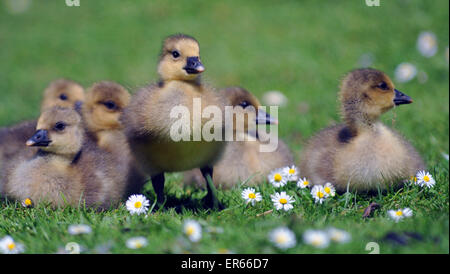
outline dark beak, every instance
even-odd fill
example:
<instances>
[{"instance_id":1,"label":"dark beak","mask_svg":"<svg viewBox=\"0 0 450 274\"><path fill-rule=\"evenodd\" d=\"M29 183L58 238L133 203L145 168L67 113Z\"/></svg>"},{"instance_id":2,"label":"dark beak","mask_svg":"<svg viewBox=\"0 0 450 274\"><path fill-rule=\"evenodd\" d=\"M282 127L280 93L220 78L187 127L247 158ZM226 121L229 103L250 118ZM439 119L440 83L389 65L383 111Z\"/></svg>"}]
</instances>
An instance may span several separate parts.
<instances>
[{"instance_id":1,"label":"dark beak","mask_svg":"<svg viewBox=\"0 0 450 274\"><path fill-rule=\"evenodd\" d=\"M81 110L81 109L83 102L81 101L76 101L74 105L74 109L78 112L82 111Z\"/></svg>"},{"instance_id":2,"label":"dark beak","mask_svg":"<svg viewBox=\"0 0 450 274\"><path fill-rule=\"evenodd\" d=\"M267 113L261 109L258 109L257 112L256 124L264 124L269 125L274 124L278 124L278 120L272 117Z\"/></svg>"},{"instance_id":3,"label":"dark beak","mask_svg":"<svg viewBox=\"0 0 450 274\"><path fill-rule=\"evenodd\" d=\"M27 146L31 146L46 147L51 143L51 141L48 137L48 131L46 130L37 130L35 133L26 143Z\"/></svg>"},{"instance_id":4,"label":"dark beak","mask_svg":"<svg viewBox=\"0 0 450 274\"><path fill-rule=\"evenodd\" d=\"M394 103L397 107L397 105L408 104L412 103L413 101L410 97L396 89L394 90L395 92Z\"/></svg>"},{"instance_id":5,"label":"dark beak","mask_svg":"<svg viewBox=\"0 0 450 274\"><path fill-rule=\"evenodd\" d=\"M183 69L189 74L198 74L204 71L205 69L202 63L200 62L199 57L188 57L186 66Z\"/></svg>"}]
</instances>

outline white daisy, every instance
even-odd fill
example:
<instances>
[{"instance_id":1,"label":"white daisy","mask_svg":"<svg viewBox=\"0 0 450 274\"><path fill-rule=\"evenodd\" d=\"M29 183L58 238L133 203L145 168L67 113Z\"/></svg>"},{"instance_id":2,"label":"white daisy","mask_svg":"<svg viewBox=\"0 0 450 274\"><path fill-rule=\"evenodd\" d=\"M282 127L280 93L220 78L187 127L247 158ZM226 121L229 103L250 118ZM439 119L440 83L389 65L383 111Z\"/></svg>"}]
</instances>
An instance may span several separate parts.
<instances>
[{"instance_id":1,"label":"white daisy","mask_svg":"<svg viewBox=\"0 0 450 274\"><path fill-rule=\"evenodd\" d=\"M340 243L346 243L350 241L351 239L351 235L347 232L343 230L332 227L326 230L329 237L333 242Z\"/></svg>"},{"instance_id":2,"label":"white daisy","mask_svg":"<svg viewBox=\"0 0 450 274\"><path fill-rule=\"evenodd\" d=\"M274 243L275 246L281 249L286 249L294 247L296 244L296 239L295 235L291 230L286 227L278 227L270 232L269 237L270 241Z\"/></svg>"},{"instance_id":3,"label":"white daisy","mask_svg":"<svg viewBox=\"0 0 450 274\"><path fill-rule=\"evenodd\" d=\"M22 206L26 208L29 208L33 206L33 203L31 199L29 198L25 198L27 199L24 199L21 203Z\"/></svg>"},{"instance_id":4,"label":"white daisy","mask_svg":"<svg viewBox=\"0 0 450 274\"><path fill-rule=\"evenodd\" d=\"M301 188L305 188L310 187L311 184L310 183L306 178L301 179L301 177L297 183L297 187Z\"/></svg>"},{"instance_id":5,"label":"white daisy","mask_svg":"<svg viewBox=\"0 0 450 274\"><path fill-rule=\"evenodd\" d=\"M146 213L150 204L146 197L144 195L138 194L140 195L131 195L128 199L126 203L127 210L129 211L131 215L135 214L139 215L142 213Z\"/></svg>"},{"instance_id":6,"label":"white daisy","mask_svg":"<svg viewBox=\"0 0 450 274\"><path fill-rule=\"evenodd\" d=\"M283 171L287 179L287 181L296 181L298 178L298 168L293 165L294 166L289 167L289 166L283 168Z\"/></svg>"},{"instance_id":7,"label":"white daisy","mask_svg":"<svg viewBox=\"0 0 450 274\"><path fill-rule=\"evenodd\" d=\"M429 188L433 187L435 185L435 181L431 174L428 172L424 171L420 171L416 174L417 180L417 184L419 184L421 186L425 186Z\"/></svg>"},{"instance_id":8,"label":"white daisy","mask_svg":"<svg viewBox=\"0 0 450 274\"><path fill-rule=\"evenodd\" d=\"M318 248L327 248L330 242L330 239L327 233L323 231L319 230L307 230L303 235L303 241L307 244L311 245Z\"/></svg>"},{"instance_id":9,"label":"white daisy","mask_svg":"<svg viewBox=\"0 0 450 274\"><path fill-rule=\"evenodd\" d=\"M389 217L390 217L395 221L397 222L404 218L409 217L410 217L413 215L413 211L412 210L408 208L404 208L404 209L393 210L389 210L388 213Z\"/></svg>"},{"instance_id":10,"label":"white daisy","mask_svg":"<svg viewBox=\"0 0 450 274\"><path fill-rule=\"evenodd\" d=\"M427 31L420 33L420 34L417 41L417 48L422 55L426 57L431 57L435 55L437 53L438 47L437 39L435 34L431 32Z\"/></svg>"},{"instance_id":11,"label":"white daisy","mask_svg":"<svg viewBox=\"0 0 450 274\"><path fill-rule=\"evenodd\" d=\"M22 244L18 243L17 244L11 236L5 236L4 238L0 239L0 253L7 254L16 254L21 253L24 251L24 247Z\"/></svg>"},{"instance_id":12,"label":"white daisy","mask_svg":"<svg viewBox=\"0 0 450 274\"><path fill-rule=\"evenodd\" d=\"M134 237L127 240L126 243L127 248L134 249L138 249L147 246L148 242L148 240L144 237Z\"/></svg>"},{"instance_id":13,"label":"white daisy","mask_svg":"<svg viewBox=\"0 0 450 274\"><path fill-rule=\"evenodd\" d=\"M287 184L287 176L283 171L282 169L276 169L269 174L268 179L271 184L275 187L279 187L283 186Z\"/></svg>"},{"instance_id":14,"label":"white daisy","mask_svg":"<svg viewBox=\"0 0 450 274\"><path fill-rule=\"evenodd\" d=\"M295 201L292 197L286 194L286 192L282 192L280 193L276 193L273 195L271 195L271 198L273 202L276 209L278 210L283 209L284 211L288 211L293 208L292 202L293 204Z\"/></svg>"},{"instance_id":15,"label":"white daisy","mask_svg":"<svg viewBox=\"0 0 450 274\"><path fill-rule=\"evenodd\" d=\"M287 97L281 92L279 91L268 91L263 95L262 100L267 106L278 106L282 107L286 105L288 101Z\"/></svg>"},{"instance_id":16,"label":"white daisy","mask_svg":"<svg viewBox=\"0 0 450 274\"><path fill-rule=\"evenodd\" d=\"M317 203L323 204L322 203L327 197L324 187L321 185L315 185L311 190L311 194L315 200L316 204Z\"/></svg>"},{"instance_id":17,"label":"white daisy","mask_svg":"<svg viewBox=\"0 0 450 274\"><path fill-rule=\"evenodd\" d=\"M91 227L89 225L81 224L79 224L69 225L68 230L69 234L73 235L86 234L90 234L92 231Z\"/></svg>"},{"instance_id":18,"label":"white daisy","mask_svg":"<svg viewBox=\"0 0 450 274\"><path fill-rule=\"evenodd\" d=\"M417 72L417 70L415 66L409 63L400 63L395 70L395 77L398 82L402 83L407 82L411 80L416 76Z\"/></svg>"},{"instance_id":19,"label":"white daisy","mask_svg":"<svg viewBox=\"0 0 450 274\"><path fill-rule=\"evenodd\" d=\"M184 223L184 229L183 227L184 232L188 237L190 241L194 242L198 242L201 239L202 235L202 228L200 224L196 221L192 220L186 220Z\"/></svg>"},{"instance_id":20,"label":"white daisy","mask_svg":"<svg viewBox=\"0 0 450 274\"><path fill-rule=\"evenodd\" d=\"M329 196L334 197L336 192L335 189L335 188L331 183L327 182L324 186L324 188L325 194L328 198Z\"/></svg>"},{"instance_id":21,"label":"white daisy","mask_svg":"<svg viewBox=\"0 0 450 274\"><path fill-rule=\"evenodd\" d=\"M254 206L256 202L258 202L262 200L262 197L260 193L257 192L256 193L254 188L247 188L243 190L241 195L242 197L246 202L246 204L251 203L252 206Z\"/></svg>"}]
</instances>

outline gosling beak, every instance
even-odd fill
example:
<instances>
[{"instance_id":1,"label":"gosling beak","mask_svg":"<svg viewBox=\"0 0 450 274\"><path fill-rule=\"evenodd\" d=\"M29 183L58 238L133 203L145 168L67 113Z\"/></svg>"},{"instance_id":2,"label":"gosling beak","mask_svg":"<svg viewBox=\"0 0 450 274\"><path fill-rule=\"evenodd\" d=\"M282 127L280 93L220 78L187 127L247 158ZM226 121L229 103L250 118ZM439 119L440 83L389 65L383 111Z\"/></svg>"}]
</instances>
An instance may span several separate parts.
<instances>
[{"instance_id":1,"label":"gosling beak","mask_svg":"<svg viewBox=\"0 0 450 274\"><path fill-rule=\"evenodd\" d=\"M397 107L397 105L408 104L412 103L413 101L409 96L403 93L396 89L394 90L395 92L394 103Z\"/></svg>"},{"instance_id":2,"label":"gosling beak","mask_svg":"<svg viewBox=\"0 0 450 274\"><path fill-rule=\"evenodd\" d=\"M188 57L186 66L183 69L189 74L197 74L202 73L205 69L202 63L200 62L199 57Z\"/></svg>"},{"instance_id":3,"label":"gosling beak","mask_svg":"<svg viewBox=\"0 0 450 274\"><path fill-rule=\"evenodd\" d=\"M52 142L48 137L48 131L46 130L37 130L35 133L26 143L27 146L31 146L46 147Z\"/></svg>"},{"instance_id":4,"label":"gosling beak","mask_svg":"<svg viewBox=\"0 0 450 274\"><path fill-rule=\"evenodd\" d=\"M257 112L256 124L264 124L269 125L278 124L278 120L272 117L267 113L261 109L258 109Z\"/></svg>"},{"instance_id":5,"label":"gosling beak","mask_svg":"<svg viewBox=\"0 0 450 274\"><path fill-rule=\"evenodd\" d=\"M76 101L74 105L74 109L78 112L82 111L81 110L81 109L83 102L81 101Z\"/></svg>"}]
</instances>

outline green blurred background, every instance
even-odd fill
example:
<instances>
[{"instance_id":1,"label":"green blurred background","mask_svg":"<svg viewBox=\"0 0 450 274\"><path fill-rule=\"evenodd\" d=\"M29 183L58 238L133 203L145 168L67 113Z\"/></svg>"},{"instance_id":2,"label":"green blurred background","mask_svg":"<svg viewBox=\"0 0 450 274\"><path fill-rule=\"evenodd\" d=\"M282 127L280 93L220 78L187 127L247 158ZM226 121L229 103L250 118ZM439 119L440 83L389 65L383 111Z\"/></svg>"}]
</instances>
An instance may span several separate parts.
<instances>
[{"instance_id":1,"label":"green blurred background","mask_svg":"<svg viewBox=\"0 0 450 274\"><path fill-rule=\"evenodd\" d=\"M60 77L71 78L87 86L97 81L106 79L116 81L134 91L140 86L157 79L156 65L162 39L172 33L185 33L196 37L200 43L202 59L207 68L204 79L217 87L240 85L260 96L268 90L279 90L288 97L288 105L279 110L280 134L297 154L306 139L319 129L339 120L336 97L339 81L343 74L360 66L359 61L365 54L373 57L372 67L383 70L393 77L395 67L402 62L410 62L428 74L428 82L421 84L416 79L404 84L397 84L398 88L414 98L414 104L401 107L385 115L384 119L410 139L425 156L430 164L441 160L441 152L448 153L448 113L449 91L448 65L444 53L449 41L448 0L427 1L413 0L381 0L380 7L367 7L364 0L296 1L209 1L81 0L79 7L68 7L64 0L1 0L0 9L0 125L7 125L38 116L42 91L51 80ZM436 34L439 45L438 53L433 58L425 58L416 50L416 40L421 31L431 31Z\"/></svg>"}]
</instances>

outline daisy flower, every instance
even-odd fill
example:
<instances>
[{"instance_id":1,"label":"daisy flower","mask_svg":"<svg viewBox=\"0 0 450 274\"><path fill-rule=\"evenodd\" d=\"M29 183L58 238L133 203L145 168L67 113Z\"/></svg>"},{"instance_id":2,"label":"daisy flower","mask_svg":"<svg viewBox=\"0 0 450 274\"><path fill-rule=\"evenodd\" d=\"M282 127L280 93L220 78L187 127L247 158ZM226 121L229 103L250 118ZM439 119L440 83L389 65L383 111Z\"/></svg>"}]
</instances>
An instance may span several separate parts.
<instances>
[{"instance_id":1,"label":"daisy flower","mask_svg":"<svg viewBox=\"0 0 450 274\"><path fill-rule=\"evenodd\" d=\"M77 224L73 225L70 225L68 228L68 230L69 234L73 235L86 234L90 234L92 231L91 227L89 225L81 224Z\"/></svg>"},{"instance_id":2,"label":"daisy flower","mask_svg":"<svg viewBox=\"0 0 450 274\"><path fill-rule=\"evenodd\" d=\"M292 202L293 204L295 201L292 197L286 194L286 192L282 192L280 193L276 193L273 195L271 195L271 198L273 202L276 209L278 210L283 209L284 211L288 211L293 208Z\"/></svg>"},{"instance_id":3,"label":"daisy flower","mask_svg":"<svg viewBox=\"0 0 450 274\"><path fill-rule=\"evenodd\" d=\"M200 224L196 221L192 220L186 220L184 223L184 229L183 227L184 232L188 237L190 241L194 242L198 242L201 239L202 235L202 228Z\"/></svg>"},{"instance_id":4,"label":"daisy flower","mask_svg":"<svg viewBox=\"0 0 450 274\"><path fill-rule=\"evenodd\" d=\"M126 207L128 211L129 211L131 215L135 214L139 215L142 213L146 213L150 204L146 197L144 195L138 194L140 195L131 195L128 199L126 203Z\"/></svg>"},{"instance_id":5,"label":"daisy flower","mask_svg":"<svg viewBox=\"0 0 450 274\"><path fill-rule=\"evenodd\" d=\"M435 185L435 181L431 174L428 172L424 171L420 171L416 174L417 180L417 184L419 184L421 186L425 186L429 188L433 187Z\"/></svg>"},{"instance_id":6,"label":"daisy flower","mask_svg":"<svg viewBox=\"0 0 450 274\"><path fill-rule=\"evenodd\" d=\"M269 237L270 241L277 247L281 249L286 249L294 247L296 244L296 239L295 235L291 230L286 227L278 227L270 232Z\"/></svg>"},{"instance_id":7,"label":"daisy flower","mask_svg":"<svg viewBox=\"0 0 450 274\"><path fill-rule=\"evenodd\" d=\"M305 188L310 187L310 182L305 178L301 179L301 177L297 183L297 187L301 188Z\"/></svg>"},{"instance_id":8,"label":"daisy flower","mask_svg":"<svg viewBox=\"0 0 450 274\"><path fill-rule=\"evenodd\" d=\"M247 188L243 190L241 195L242 197L246 202L246 204L251 203L252 206L254 206L256 202L258 202L262 200L262 197L260 193L257 192L256 193L254 188Z\"/></svg>"},{"instance_id":9,"label":"daisy flower","mask_svg":"<svg viewBox=\"0 0 450 274\"><path fill-rule=\"evenodd\" d=\"M293 166L290 167L288 166L284 168L283 167L283 171L286 177L287 177L287 181L296 181L298 178L298 168L293 165Z\"/></svg>"},{"instance_id":10,"label":"daisy flower","mask_svg":"<svg viewBox=\"0 0 450 274\"><path fill-rule=\"evenodd\" d=\"M134 249L138 249L147 246L148 242L146 238L144 237L134 237L127 240L126 243L127 248Z\"/></svg>"},{"instance_id":11,"label":"daisy flower","mask_svg":"<svg viewBox=\"0 0 450 274\"><path fill-rule=\"evenodd\" d=\"M433 56L437 53L438 47L436 35L431 32L427 31L420 33L420 34L417 41L417 48L422 55L429 58Z\"/></svg>"},{"instance_id":12,"label":"daisy flower","mask_svg":"<svg viewBox=\"0 0 450 274\"><path fill-rule=\"evenodd\" d=\"M413 215L413 211L412 210L408 208L404 208L404 209L393 210L389 210L388 213L388 214L393 220L397 222L404 218L409 217L410 217Z\"/></svg>"},{"instance_id":13,"label":"daisy flower","mask_svg":"<svg viewBox=\"0 0 450 274\"><path fill-rule=\"evenodd\" d=\"M402 83L407 82L411 80L416 76L417 72L417 70L415 66L409 63L400 63L395 70L395 77L398 82Z\"/></svg>"},{"instance_id":14,"label":"daisy flower","mask_svg":"<svg viewBox=\"0 0 450 274\"><path fill-rule=\"evenodd\" d=\"M329 237L333 242L340 243L346 243L350 241L351 239L351 235L347 232L343 230L331 227L332 228L327 229L327 233Z\"/></svg>"},{"instance_id":15,"label":"daisy flower","mask_svg":"<svg viewBox=\"0 0 450 274\"><path fill-rule=\"evenodd\" d=\"M334 197L336 192L335 189L335 188L331 183L327 182L324 186L324 190L325 194L328 198L328 196Z\"/></svg>"},{"instance_id":16,"label":"daisy flower","mask_svg":"<svg viewBox=\"0 0 450 274\"><path fill-rule=\"evenodd\" d=\"M24 246L21 244L15 242L11 236L5 236L4 238L0 239L0 253L7 254L15 254L22 253L24 250Z\"/></svg>"},{"instance_id":17,"label":"daisy flower","mask_svg":"<svg viewBox=\"0 0 450 274\"><path fill-rule=\"evenodd\" d=\"M279 187L283 186L287 184L287 175L280 169L276 169L269 174L268 179L271 184L275 187Z\"/></svg>"},{"instance_id":18,"label":"daisy flower","mask_svg":"<svg viewBox=\"0 0 450 274\"><path fill-rule=\"evenodd\" d=\"M288 100L287 98L282 92L278 91L268 91L263 95L262 100L265 104L265 105L272 106L278 106L282 107L287 105Z\"/></svg>"},{"instance_id":19,"label":"daisy flower","mask_svg":"<svg viewBox=\"0 0 450 274\"><path fill-rule=\"evenodd\" d=\"M303 239L305 243L313 246L319 248L327 248L330 242L330 239L327 233L323 231L317 230L306 230L303 236Z\"/></svg>"},{"instance_id":20,"label":"daisy flower","mask_svg":"<svg viewBox=\"0 0 450 274\"><path fill-rule=\"evenodd\" d=\"M29 198L25 198L27 199L24 199L21 203L23 207L28 208L32 207L33 205L33 203L31 199Z\"/></svg>"},{"instance_id":21,"label":"daisy flower","mask_svg":"<svg viewBox=\"0 0 450 274\"><path fill-rule=\"evenodd\" d=\"M327 195L323 186L321 185L315 185L311 190L311 194L315 200L316 204L317 203L323 204L322 203L327 197Z\"/></svg>"}]
</instances>

